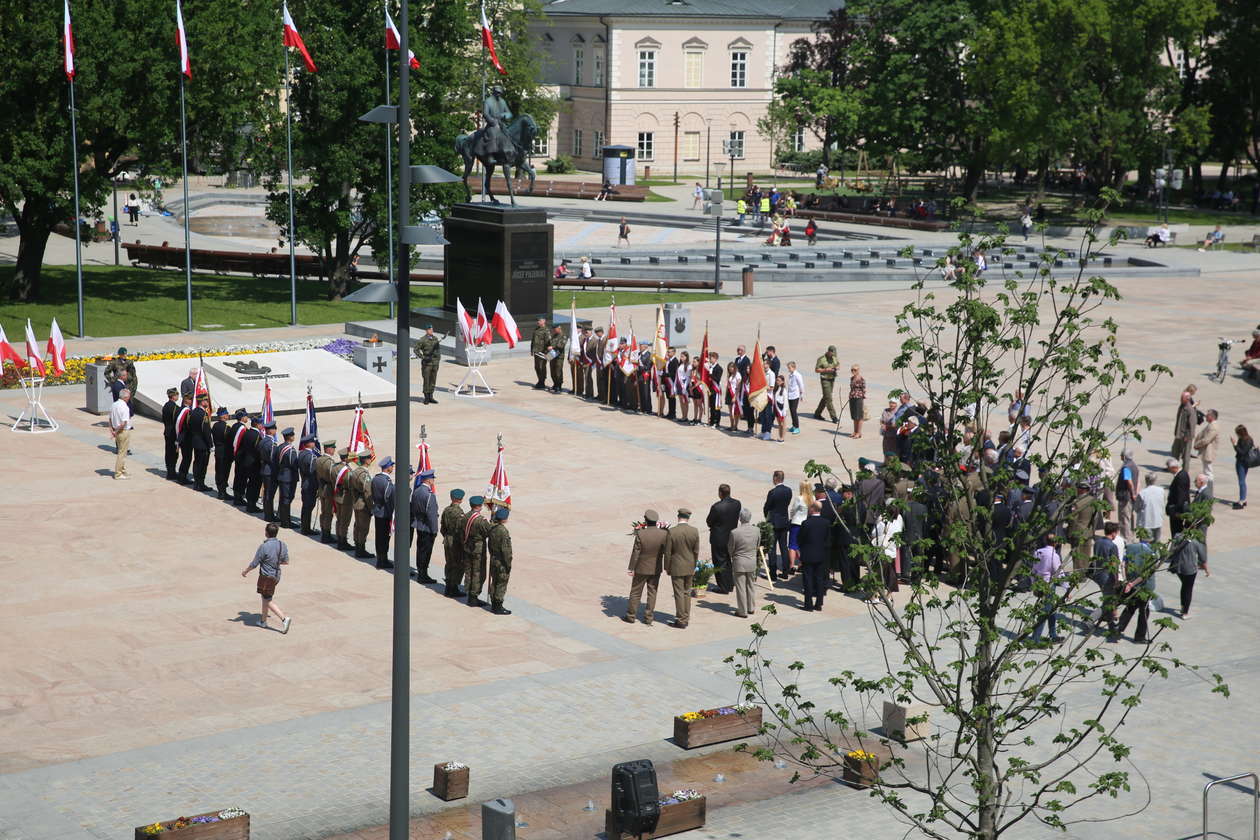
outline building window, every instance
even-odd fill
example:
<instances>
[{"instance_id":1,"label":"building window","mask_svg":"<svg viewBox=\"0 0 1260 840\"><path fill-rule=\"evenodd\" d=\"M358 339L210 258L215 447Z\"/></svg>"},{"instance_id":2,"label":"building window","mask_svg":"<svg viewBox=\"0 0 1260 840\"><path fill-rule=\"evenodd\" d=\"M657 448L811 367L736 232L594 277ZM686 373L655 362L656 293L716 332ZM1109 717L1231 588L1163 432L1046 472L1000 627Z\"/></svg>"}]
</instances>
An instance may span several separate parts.
<instances>
[{"instance_id":1,"label":"building window","mask_svg":"<svg viewBox=\"0 0 1260 840\"><path fill-rule=\"evenodd\" d=\"M638 77L639 87L644 88L650 88L655 86L655 74L656 50L640 50L638 64Z\"/></svg>"},{"instance_id":2,"label":"building window","mask_svg":"<svg viewBox=\"0 0 1260 840\"><path fill-rule=\"evenodd\" d=\"M700 51L689 51L685 53L685 87L692 88L698 88L703 86L703 61L704 53Z\"/></svg>"},{"instance_id":3,"label":"building window","mask_svg":"<svg viewBox=\"0 0 1260 840\"><path fill-rule=\"evenodd\" d=\"M684 161L696 161L700 160L700 143L701 133L697 131L694 132L690 131L683 134L682 151L682 156Z\"/></svg>"},{"instance_id":4,"label":"building window","mask_svg":"<svg viewBox=\"0 0 1260 840\"><path fill-rule=\"evenodd\" d=\"M637 142L637 155L639 159L649 161L654 160L654 137L652 132L639 132Z\"/></svg>"},{"instance_id":5,"label":"building window","mask_svg":"<svg viewBox=\"0 0 1260 840\"><path fill-rule=\"evenodd\" d=\"M799 153L804 151L805 141L805 128L802 126L795 129L792 138L792 148L794 152Z\"/></svg>"},{"instance_id":6,"label":"building window","mask_svg":"<svg viewBox=\"0 0 1260 840\"><path fill-rule=\"evenodd\" d=\"M545 134L540 134L534 138L531 154L537 156L547 156L550 154L549 149L549 137Z\"/></svg>"},{"instance_id":7,"label":"building window","mask_svg":"<svg viewBox=\"0 0 1260 840\"><path fill-rule=\"evenodd\" d=\"M747 86L748 51L731 51L731 87L736 88L743 88Z\"/></svg>"},{"instance_id":8,"label":"building window","mask_svg":"<svg viewBox=\"0 0 1260 840\"><path fill-rule=\"evenodd\" d=\"M604 58L603 53L597 50L593 55L593 74L592 85L596 87L604 87Z\"/></svg>"},{"instance_id":9,"label":"building window","mask_svg":"<svg viewBox=\"0 0 1260 840\"><path fill-rule=\"evenodd\" d=\"M576 86L582 86L582 80L584 57L584 50L580 48L575 48L573 54L573 61L574 77L573 84Z\"/></svg>"},{"instance_id":10,"label":"building window","mask_svg":"<svg viewBox=\"0 0 1260 840\"><path fill-rule=\"evenodd\" d=\"M745 150L744 148L745 132L741 130L737 131L731 131L729 134L729 155L736 159L743 159Z\"/></svg>"},{"instance_id":11,"label":"building window","mask_svg":"<svg viewBox=\"0 0 1260 840\"><path fill-rule=\"evenodd\" d=\"M604 133L597 130L593 132L593 138L592 157L598 159L601 155L604 142Z\"/></svg>"},{"instance_id":12,"label":"building window","mask_svg":"<svg viewBox=\"0 0 1260 840\"><path fill-rule=\"evenodd\" d=\"M580 157L582 153L583 141L582 131L575 129L573 132L572 155L575 157Z\"/></svg>"}]
</instances>

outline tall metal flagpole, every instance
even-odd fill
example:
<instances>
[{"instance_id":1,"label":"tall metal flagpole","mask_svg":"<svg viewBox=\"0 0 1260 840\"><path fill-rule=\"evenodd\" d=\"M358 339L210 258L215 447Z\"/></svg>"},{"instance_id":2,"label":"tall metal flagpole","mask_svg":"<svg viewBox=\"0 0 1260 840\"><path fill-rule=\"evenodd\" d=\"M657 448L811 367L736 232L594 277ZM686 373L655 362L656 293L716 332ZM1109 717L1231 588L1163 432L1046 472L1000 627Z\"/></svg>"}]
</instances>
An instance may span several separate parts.
<instances>
[{"instance_id":1,"label":"tall metal flagpole","mask_svg":"<svg viewBox=\"0 0 1260 840\"><path fill-rule=\"evenodd\" d=\"M76 264L77 302L77 331L80 338L85 334L84 315L83 283L81 252L80 204L79 181L79 165L77 153L77 117L75 103L74 80L69 78L69 96L72 137L72 170L74 182L74 233Z\"/></svg>"},{"instance_id":2,"label":"tall metal flagpole","mask_svg":"<svg viewBox=\"0 0 1260 840\"><path fill-rule=\"evenodd\" d=\"M187 330L191 332L193 328L191 269L191 255L189 223L188 173L186 127L185 79L182 68L179 75L180 91L181 137L183 178L182 177L185 251L187 325Z\"/></svg>"},{"instance_id":3,"label":"tall metal flagpole","mask_svg":"<svg viewBox=\"0 0 1260 840\"><path fill-rule=\"evenodd\" d=\"M386 172L389 251L388 256L388 282L396 282L395 271L393 197L392 126L386 123L386 155L387 165ZM391 73L389 56L390 52L387 47L384 52L385 56L385 99L387 103L391 101L390 82ZM390 300L388 317L395 318L395 303Z\"/></svg>"},{"instance_id":4,"label":"tall metal flagpole","mask_svg":"<svg viewBox=\"0 0 1260 840\"><path fill-rule=\"evenodd\" d=\"M395 439L396 443L394 571L393 582L393 631L392 648L389 840L409 840L409 770L410 752L409 725L410 663L410 566L409 551L411 482L410 477L410 307L409 300L410 254L401 229L396 240L399 244L398 266L396 346L399 352L399 362L396 367ZM397 122L399 127L397 172L399 185L397 223L404 227L410 223L410 196L409 19L408 0L400 0L401 14Z\"/></svg>"},{"instance_id":5,"label":"tall metal flagpole","mask_svg":"<svg viewBox=\"0 0 1260 840\"><path fill-rule=\"evenodd\" d=\"M289 47L283 47L285 58L286 114L288 209L288 238L290 266L291 302L291 326L297 326L296 280L294 239L295 233L293 182L291 117L292 107L290 79L291 75Z\"/></svg>"}]
</instances>

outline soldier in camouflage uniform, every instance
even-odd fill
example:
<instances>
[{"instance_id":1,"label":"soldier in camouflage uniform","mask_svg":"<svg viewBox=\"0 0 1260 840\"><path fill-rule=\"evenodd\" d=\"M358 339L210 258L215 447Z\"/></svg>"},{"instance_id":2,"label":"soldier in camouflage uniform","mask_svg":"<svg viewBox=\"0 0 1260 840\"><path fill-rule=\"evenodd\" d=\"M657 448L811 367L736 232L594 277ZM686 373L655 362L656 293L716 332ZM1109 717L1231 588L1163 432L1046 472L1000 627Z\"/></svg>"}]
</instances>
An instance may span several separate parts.
<instances>
[{"instance_id":1,"label":"soldier in camouflage uniform","mask_svg":"<svg viewBox=\"0 0 1260 840\"><path fill-rule=\"evenodd\" d=\"M825 408L828 414L830 422L834 423L838 420L832 397L838 364L837 350L835 346L829 346L827 352L816 361L815 372L819 375L821 392L820 399L814 413L815 419L821 419Z\"/></svg>"},{"instance_id":2,"label":"soldier in camouflage uniform","mask_svg":"<svg viewBox=\"0 0 1260 840\"><path fill-rule=\"evenodd\" d=\"M131 360L126 358L127 348L120 347L116 355L108 364L104 372L104 378L107 384L113 386L115 382L122 381L124 387L131 391L133 395L138 395L138 380L134 364ZM117 395L111 386L111 393L117 400Z\"/></svg>"},{"instance_id":3,"label":"soldier in camouflage uniform","mask_svg":"<svg viewBox=\"0 0 1260 840\"><path fill-rule=\"evenodd\" d=\"M425 325L425 334L416 344L414 348L414 355L421 360L421 366L423 381L424 404L434 404L438 402L433 398L440 361L440 341L434 333L433 325Z\"/></svg>"},{"instance_id":4,"label":"soldier in camouflage uniform","mask_svg":"<svg viewBox=\"0 0 1260 840\"><path fill-rule=\"evenodd\" d=\"M335 441L331 440L323 443L323 453L316 458L314 469L315 476L318 481L319 523L322 543L333 542L332 525L334 513L333 496L333 486L338 466Z\"/></svg>"},{"instance_id":5,"label":"soldier in camouflage uniform","mask_svg":"<svg viewBox=\"0 0 1260 840\"><path fill-rule=\"evenodd\" d=\"M352 471L349 480L353 502L354 518L353 540L356 558L369 558L374 556L366 548L366 542L372 521L372 500L371 487L372 477L368 467L372 460L372 453L366 450L358 454L358 464Z\"/></svg>"},{"instance_id":6,"label":"soldier in camouflage uniform","mask_svg":"<svg viewBox=\"0 0 1260 840\"><path fill-rule=\"evenodd\" d=\"M465 563L468 581L467 592L467 603L471 606L484 606L485 602L480 599L479 595L486 578L486 556L485 537L490 525L482 508L484 500L480 495L469 498L470 510L466 518L463 533L463 556Z\"/></svg>"},{"instance_id":7,"label":"soldier in camouflage uniform","mask_svg":"<svg viewBox=\"0 0 1260 840\"><path fill-rule=\"evenodd\" d=\"M509 515L509 508L501 507L494 512L494 524L488 528L486 541L490 557L490 565L491 581L489 589L493 614L510 616L511 612L503 606L511 570L512 556L511 538L506 525L506 521Z\"/></svg>"},{"instance_id":8,"label":"soldier in camouflage uniform","mask_svg":"<svg viewBox=\"0 0 1260 840\"><path fill-rule=\"evenodd\" d=\"M563 381L563 371L568 340L561 326L555 325L549 340L549 349L555 351L555 355L549 362L552 383L551 392L560 393Z\"/></svg>"},{"instance_id":9,"label":"soldier in camouflage uniform","mask_svg":"<svg viewBox=\"0 0 1260 840\"><path fill-rule=\"evenodd\" d=\"M348 532L353 513L353 495L351 489L351 475L353 468L349 461L349 448L343 448L338 453L341 461L331 469L334 480L333 498L336 505L337 521L336 532L337 550L349 550Z\"/></svg>"},{"instance_id":10,"label":"soldier in camouflage uniform","mask_svg":"<svg viewBox=\"0 0 1260 840\"><path fill-rule=\"evenodd\" d=\"M462 593L459 588L465 574L462 541L467 514L463 509L461 503L465 495L463 489L453 489L450 493L451 503L441 512L439 530L442 537L445 560L444 574L445 582L444 596L454 598L460 597Z\"/></svg>"},{"instance_id":11,"label":"soldier in camouflage uniform","mask_svg":"<svg viewBox=\"0 0 1260 840\"><path fill-rule=\"evenodd\" d=\"M547 370L547 361L545 357L549 347L549 333L545 319L539 318L535 329L531 337L531 353L533 357L534 367L537 382L533 387L538 390L545 389L545 381Z\"/></svg>"}]
</instances>

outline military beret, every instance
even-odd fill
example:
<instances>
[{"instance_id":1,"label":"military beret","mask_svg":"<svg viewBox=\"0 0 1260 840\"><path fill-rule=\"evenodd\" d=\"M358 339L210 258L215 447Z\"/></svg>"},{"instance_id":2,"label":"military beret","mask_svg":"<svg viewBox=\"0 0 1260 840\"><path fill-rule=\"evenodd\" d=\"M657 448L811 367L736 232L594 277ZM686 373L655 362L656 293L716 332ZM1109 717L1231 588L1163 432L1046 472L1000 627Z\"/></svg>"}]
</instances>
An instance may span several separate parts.
<instances>
[{"instance_id":1,"label":"military beret","mask_svg":"<svg viewBox=\"0 0 1260 840\"><path fill-rule=\"evenodd\" d=\"M832 353L837 352L837 349L835 345L830 345L828 348L828 352Z\"/></svg>"},{"instance_id":2,"label":"military beret","mask_svg":"<svg viewBox=\"0 0 1260 840\"><path fill-rule=\"evenodd\" d=\"M481 506L484 502L484 497L477 495L469 498L469 504L473 506Z\"/></svg>"},{"instance_id":3,"label":"military beret","mask_svg":"<svg viewBox=\"0 0 1260 840\"><path fill-rule=\"evenodd\" d=\"M677 510L677 515L681 518L688 518L692 515L692 511L689 508L682 507Z\"/></svg>"},{"instance_id":4,"label":"military beret","mask_svg":"<svg viewBox=\"0 0 1260 840\"><path fill-rule=\"evenodd\" d=\"M868 466L872 463L868 458L864 457L860 457L857 461L859 468L864 468Z\"/></svg>"},{"instance_id":5,"label":"military beret","mask_svg":"<svg viewBox=\"0 0 1260 840\"><path fill-rule=\"evenodd\" d=\"M379 466L383 469L394 466L394 461L392 457L387 455L381 461Z\"/></svg>"},{"instance_id":6,"label":"military beret","mask_svg":"<svg viewBox=\"0 0 1260 840\"><path fill-rule=\"evenodd\" d=\"M128 352L126 347L119 347L116 355L124 355Z\"/></svg>"},{"instance_id":7,"label":"military beret","mask_svg":"<svg viewBox=\"0 0 1260 840\"><path fill-rule=\"evenodd\" d=\"M653 522L657 522L659 519L659 515L655 510L651 509L647 509L644 513L644 517L645 521Z\"/></svg>"},{"instance_id":8,"label":"military beret","mask_svg":"<svg viewBox=\"0 0 1260 840\"><path fill-rule=\"evenodd\" d=\"M248 412L242 408L238 408L234 415L236 419L240 420L248 417Z\"/></svg>"},{"instance_id":9,"label":"military beret","mask_svg":"<svg viewBox=\"0 0 1260 840\"><path fill-rule=\"evenodd\" d=\"M313 435L307 434L302 437L300 441L301 444L305 444L309 442L314 442L318 439Z\"/></svg>"},{"instance_id":10,"label":"military beret","mask_svg":"<svg viewBox=\"0 0 1260 840\"><path fill-rule=\"evenodd\" d=\"M423 329L427 330L432 329L434 328L432 323L426 323L423 327Z\"/></svg>"},{"instance_id":11,"label":"military beret","mask_svg":"<svg viewBox=\"0 0 1260 840\"><path fill-rule=\"evenodd\" d=\"M293 436L296 434L293 427L286 427L282 432L282 436L286 437ZM271 425L274 427L274 424Z\"/></svg>"},{"instance_id":12,"label":"military beret","mask_svg":"<svg viewBox=\"0 0 1260 840\"><path fill-rule=\"evenodd\" d=\"M171 387L173 388L168 388L166 392L168 396L174 396L178 394L178 389Z\"/></svg>"},{"instance_id":13,"label":"military beret","mask_svg":"<svg viewBox=\"0 0 1260 840\"><path fill-rule=\"evenodd\" d=\"M219 407L216 412L216 417L226 417L229 413L226 407Z\"/></svg>"},{"instance_id":14,"label":"military beret","mask_svg":"<svg viewBox=\"0 0 1260 840\"><path fill-rule=\"evenodd\" d=\"M494 513L494 519L500 521L506 520L510 514L510 510L506 507L499 507Z\"/></svg>"},{"instance_id":15,"label":"military beret","mask_svg":"<svg viewBox=\"0 0 1260 840\"><path fill-rule=\"evenodd\" d=\"M435 477L435 472L431 470L424 470L418 474L418 479L422 481L436 478Z\"/></svg>"}]
</instances>

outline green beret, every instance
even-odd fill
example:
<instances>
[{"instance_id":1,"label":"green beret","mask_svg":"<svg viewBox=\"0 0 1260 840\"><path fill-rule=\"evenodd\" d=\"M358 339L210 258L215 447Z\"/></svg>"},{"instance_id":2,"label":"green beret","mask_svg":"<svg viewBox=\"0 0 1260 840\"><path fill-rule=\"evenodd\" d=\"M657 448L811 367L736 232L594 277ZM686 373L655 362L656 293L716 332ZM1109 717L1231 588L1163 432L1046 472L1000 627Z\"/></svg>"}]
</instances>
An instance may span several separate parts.
<instances>
[{"instance_id":1,"label":"green beret","mask_svg":"<svg viewBox=\"0 0 1260 840\"><path fill-rule=\"evenodd\" d=\"M450 498L457 500L462 500L465 496L465 491L457 488L450 491Z\"/></svg>"}]
</instances>

